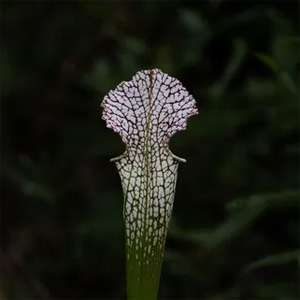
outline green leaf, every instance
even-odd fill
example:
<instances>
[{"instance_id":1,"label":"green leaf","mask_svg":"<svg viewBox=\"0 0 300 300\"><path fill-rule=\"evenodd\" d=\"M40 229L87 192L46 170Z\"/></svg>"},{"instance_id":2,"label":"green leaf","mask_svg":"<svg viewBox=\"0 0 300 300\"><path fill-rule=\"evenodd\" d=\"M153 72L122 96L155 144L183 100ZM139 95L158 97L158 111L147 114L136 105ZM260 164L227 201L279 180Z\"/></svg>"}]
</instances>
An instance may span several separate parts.
<instances>
[{"instance_id":1,"label":"green leaf","mask_svg":"<svg viewBox=\"0 0 300 300\"><path fill-rule=\"evenodd\" d=\"M299 250L290 251L274 255L268 256L262 259L260 259L250 264L245 270L245 272L249 272L261 267L279 265L289 263L294 261L298 261L299 263L300 255L300 250L298 249Z\"/></svg>"},{"instance_id":2,"label":"green leaf","mask_svg":"<svg viewBox=\"0 0 300 300\"><path fill-rule=\"evenodd\" d=\"M269 55L264 53L256 52L254 55L265 65L271 70L275 73L277 73L279 69L279 67L278 63L273 57Z\"/></svg>"},{"instance_id":3,"label":"green leaf","mask_svg":"<svg viewBox=\"0 0 300 300\"><path fill-rule=\"evenodd\" d=\"M256 219L266 210L271 207L274 208L280 208L288 206L294 207L294 206L298 207L299 191L283 191L285 192L274 194L268 194L254 195L248 198L243 198L234 200L228 205L229 215L228 219L213 230L182 230L177 228L170 232L174 237L188 241L191 241L205 247L209 250L216 249L217 247L221 247L225 245L231 240L246 230L253 222Z\"/></svg>"},{"instance_id":4,"label":"green leaf","mask_svg":"<svg viewBox=\"0 0 300 300\"><path fill-rule=\"evenodd\" d=\"M233 52L226 67L222 76L219 81L215 84L213 85L212 89L212 93L216 96L218 96L223 95L225 91L240 69L241 66L246 56L247 52L247 46L244 40L240 39L235 39L233 45Z\"/></svg>"},{"instance_id":5,"label":"green leaf","mask_svg":"<svg viewBox=\"0 0 300 300\"><path fill-rule=\"evenodd\" d=\"M285 46L290 45L291 40L285 39L277 39L274 48L274 57L270 55L264 53L256 52L255 56L275 74L276 74L279 82L293 95L299 97L299 92L297 87L291 76L294 68L296 71L296 67L298 54L296 55L292 48L288 51L289 55L286 54L287 50L282 48ZM289 43L286 42L289 41Z\"/></svg>"}]
</instances>

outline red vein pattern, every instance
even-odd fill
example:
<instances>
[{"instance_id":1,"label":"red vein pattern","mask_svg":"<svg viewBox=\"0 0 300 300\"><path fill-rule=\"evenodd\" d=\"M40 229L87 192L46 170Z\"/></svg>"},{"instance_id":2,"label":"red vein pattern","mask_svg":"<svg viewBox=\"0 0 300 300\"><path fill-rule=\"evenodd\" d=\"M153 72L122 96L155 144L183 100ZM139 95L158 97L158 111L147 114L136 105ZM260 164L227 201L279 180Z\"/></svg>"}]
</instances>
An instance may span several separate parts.
<instances>
[{"instance_id":1,"label":"red vein pattern","mask_svg":"<svg viewBox=\"0 0 300 300\"><path fill-rule=\"evenodd\" d=\"M180 81L164 73L158 69L140 71L135 74L131 81L123 82L105 96L102 105L104 109L102 118L106 121L108 127L119 133L126 146L125 154L111 160L115 161L120 175L124 194L124 208L123 212L126 230L127 258L127 272L135 270L135 279L129 284L136 285L140 280L141 276L148 276L148 281L152 279L153 287L158 286L158 279L154 273L154 268L160 271L163 252L167 230L172 210L176 184L178 164L181 159L172 154L168 147L169 138L176 132L186 128L187 118L198 113L195 100L182 85ZM152 267L151 271L146 266L150 264Z\"/></svg>"}]
</instances>

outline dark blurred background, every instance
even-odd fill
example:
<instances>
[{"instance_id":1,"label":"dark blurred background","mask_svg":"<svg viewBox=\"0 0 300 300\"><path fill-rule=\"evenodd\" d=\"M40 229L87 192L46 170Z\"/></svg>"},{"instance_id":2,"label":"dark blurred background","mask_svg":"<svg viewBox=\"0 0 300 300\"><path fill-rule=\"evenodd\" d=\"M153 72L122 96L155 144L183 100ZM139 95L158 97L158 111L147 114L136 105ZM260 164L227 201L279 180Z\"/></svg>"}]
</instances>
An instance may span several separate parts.
<instances>
[{"instance_id":1,"label":"dark blurred background","mask_svg":"<svg viewBox=\"0 0 300 300\"><path fill-rule=\"evenodd\" d=\"M123 80L129 80L140 69L159 68L180 80L196 100L200 113L188 121L188 129L172 138L169 146L175 154L187 159L187 164L181 164L172 221L167 242L159 295L160 299L279 299L286 300L299 298L299 122L299 1L212 1L175 1L106 1L1 1L1 239L1 299L124 299L126 294L124 241L122 213L123 196L116 166L108 160L121 154L125 148L119 136L106 128L101 116L100 104L105 94Z\"/></svg>"}]
</instances>

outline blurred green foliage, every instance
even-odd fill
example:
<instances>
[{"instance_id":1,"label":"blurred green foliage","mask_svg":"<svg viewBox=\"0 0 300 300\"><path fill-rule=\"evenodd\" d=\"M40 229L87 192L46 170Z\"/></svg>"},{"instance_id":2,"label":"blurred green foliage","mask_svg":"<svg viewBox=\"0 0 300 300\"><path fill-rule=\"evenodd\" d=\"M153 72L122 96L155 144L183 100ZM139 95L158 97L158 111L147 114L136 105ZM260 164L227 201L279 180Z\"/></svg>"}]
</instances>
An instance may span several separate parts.
<instances>
[{"instance_id":1,"label":"blurred green foliage","mask_svg":"<svg viewBox=\"0 0 300 300\"><path fill-rule=\"evenodd\" d=\"M187 158L187 163L181 165L172 221L163 268L160 293L160 299L204 299L208 300L241 299L299 299L299 291L299 18L297 1L178 1L76 1L6 1L1 2L1 148L1 299L119 299L125 297L125 252L122 215L122 191L116 168L109 160L125 151L121 139L105 127L99 106L105 94L123 80L128 80L140 69L157 67L180 79L197 101L200 115L189 120L188 129L172 138L170 147L174 153Z\"/></svg>"}]
</instances>

